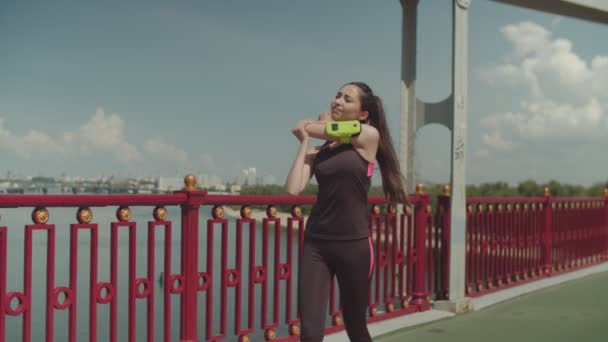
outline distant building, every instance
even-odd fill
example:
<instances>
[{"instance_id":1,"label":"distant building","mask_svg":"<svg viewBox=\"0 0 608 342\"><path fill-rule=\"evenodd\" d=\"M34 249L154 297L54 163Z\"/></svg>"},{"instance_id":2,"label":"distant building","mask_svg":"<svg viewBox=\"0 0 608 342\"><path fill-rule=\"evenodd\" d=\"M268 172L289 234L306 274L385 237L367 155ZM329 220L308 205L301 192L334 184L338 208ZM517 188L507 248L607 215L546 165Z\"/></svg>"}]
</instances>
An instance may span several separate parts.
<instances>
[{"instance_id":1,"label":"distant building","mask_svg":"<svg viewBox=\"0 0 608 342\"><path fill-rule=\"evenodd\" d=\"M218 185L223 184L223 182L222 178L216 175L209 176L208 187L211 188Z\"/></svg>"},{"instance_id":2,"label":"distant building","mask_svg":"<svg viewBox=\"0 0 608 342\"><path fill-rule=\"evenodd\" d=\"M180 190L184 188L184 178L182 177L159 177L158 188L159 192L170 192Z\"/></svg>"},{"instance_id":3,"label":"distant building","mask_svg":"<svg viewBox=\"0 0 608 342\"><path fill-rule=\"evenodd\" d=\"M11 183L9 182L0 182L0 193L7 193L8 191L11 187Z\"/></svg>"},{"instance_id":4,"label":"distant building","mask_svg":"<svg viewBox=\"0 0 608 342\"><path fill-rule=\"evenodd\" d=\"M268 174L264 174L261 178L260 183L263 185L268 185L277 184L276 179L273 175Z\"/></svg>"},{"instance_id":5,"label":"distant building","mask_svg":"<svg viewBox=\"0 0 608 342\"><path fill-rule=\"evenodd\" d=\"M197 181L197 185L202 188L206 188L205 189L210 187L209 178L210 177L206 174L201 174L197 176L196 175Z\"/></svg>"},{"instance_id":6,"label":"distant building","mask_svg":"<svg viewBox=\"0 0 608 342\"><path fill-rule=\"evenodd\" d=\"M214 191L219 191L221 192L226 191L226 185L220 184L216 185L215 185L214 189L216 190Z\"/></svg>"},{"instance_id":7,"label":"distant building","mask_svg":"<svg viewBox=\"0 0 608 342\"><path fill-rule=\"evenodd\" d=\"M61 184L57 183L53 183L49 184L45 184L44 186L42 186L44 195L45 194L59 194L63 193L63 190Z\"/></svg>"},{"instance_id":8,"label":"distant building","mask_svg":"<svg viewBox=\"0 0 608 342\"><path fill-rule=\"evenodd\" d=\"M242 175L242 184L245 185L256 185L256 168L252 167L245 169L243 169L241 173Z\"/></svg>"}]
</instances>

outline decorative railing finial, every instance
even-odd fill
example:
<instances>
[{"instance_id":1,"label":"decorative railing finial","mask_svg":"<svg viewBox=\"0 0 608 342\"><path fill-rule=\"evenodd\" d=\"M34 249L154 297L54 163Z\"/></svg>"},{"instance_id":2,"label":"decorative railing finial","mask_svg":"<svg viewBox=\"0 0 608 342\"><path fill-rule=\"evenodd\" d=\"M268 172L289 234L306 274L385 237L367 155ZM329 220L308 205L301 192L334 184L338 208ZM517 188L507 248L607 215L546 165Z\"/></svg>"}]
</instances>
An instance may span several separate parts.
<instances>
[{"instance_id":1,"label":"decorative railing finial","mask_svg":"<svg viewBox=\"0 0 608 342\"><path fill-rule=\"evenodd\" d=\"M87 224L91 222L93 218L93 213L91 209L87 207L81 207L77 212L76 218L80 224Z\"/></svg>"},{"instance_id":2,"label":"decorative railing finial","mask_svg":"<svg viewBox=\"0 0 608 342\"><path fill-rule=\"evenodd\" d=\"M197 181L195 176L191 174L187 174L184 179L185 189L187 191L193 191L195 190Z\"/></svg>"},{"instance_id":3,"label":"decorative railing finial","mask_svg":"<svg viewBox=\"0 0 608 342\"><path fill-rule=\"evenodd\" d=\"M32 219L34 223L39 224L45 224L48 222L49 218L49 213L47 209L43 207L38 207L33 210L32 215Z\"/></svg>"},{"instance_id":4,"label":"decorative railing finial","mask_svg":"<svg viewBox=\"0 0 608 342\"><path fill-rule=\"evenodd\" d=\"M416 185L416 193L419 194L424 194L424 185L421 183L420 183Z\"/></svg>"},{"instance_id":5,"label":"decorative railing finial","mask_svg":"<svg viewBox=\"0 0 608 342\"><path fill-rule=\"evenodd\" d=\"M163 206L157 206L153 211L153 217L154 217L156 221L163 221L167 219L168 215L168 213L165 207Z\"/></svg>"},{"instance_id":6,"label":"decorative railing finial","mask_svg":"<svg viewBox=\"0 0 608 342\"><path fill-rule=\"evenodd\" d=\"M294 217L302 217L303 215L302 208L297 205L293 205L291 209L291 216Z\"/></svg>"},{"instance_id":7,"label":"decorative railing finial","mask_svg":"<svg viewBox=\"0 0 608 342\"><path fill-rule=\"evenodd\" d=\"M443 186L443 195L446 196L450 196L451 194L451 190L450 185L447 184Z\"/></svg>"},{"instance_id":8,"label":"decorative railing finial","mask_svg":"<svg viewBox=\"0 0 608 342\"><path fill-rule=\"evenodd\" d=\"M131 209L127 206L122 206L118 208L116 214L117 219L121 222L128 222L132 217L132 213Z\"/></svg>"},{"instance_id":9,"label":"decorative railing finial","mask_svg":"<svg viewBox=\"0 0 608 342\"><path fill-rule=\"evenodd\" d=\"M548 187L544 187L544 196L548 197L549 195L550 197L550 189Z\"/></svg>"}]
</instances>

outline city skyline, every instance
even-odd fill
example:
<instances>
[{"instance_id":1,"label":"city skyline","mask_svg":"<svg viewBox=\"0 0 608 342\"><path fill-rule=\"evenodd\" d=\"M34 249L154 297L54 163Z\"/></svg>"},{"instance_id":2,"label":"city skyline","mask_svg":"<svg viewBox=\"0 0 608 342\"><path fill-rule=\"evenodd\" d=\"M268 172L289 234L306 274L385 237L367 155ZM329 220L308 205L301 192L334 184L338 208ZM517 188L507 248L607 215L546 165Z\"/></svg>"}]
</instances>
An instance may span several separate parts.
<instances>
[{"instance_id":1,"label":"city skyline","mask_svg":"<svg viewBox=\"0 0 608 342\"><path fill-rule=\"evenodd\" d=\"M145 181L158 181L162 178L167 179L171 179L172 183L183 185L186 174L162 175L147 176L143 177L135 176L124 176L109 174L103 174L88 176L74 175L74 176L63 173L59 176L49 175L37 175L15 174L8 171L5 175L0 175L0 180L21 180L52 179L58 181L97 181L101 182L118 181L125 181L131 179L135 179ZM194 176L197 181L197 185L204 187L212 187L218 185L275 185L279 184L275 176L268 173L257 174L257 167L249 167L242 170L240 175L233 178L224 178L216 174L196 173L189 173Z\"/></svg>"}]
</instances>

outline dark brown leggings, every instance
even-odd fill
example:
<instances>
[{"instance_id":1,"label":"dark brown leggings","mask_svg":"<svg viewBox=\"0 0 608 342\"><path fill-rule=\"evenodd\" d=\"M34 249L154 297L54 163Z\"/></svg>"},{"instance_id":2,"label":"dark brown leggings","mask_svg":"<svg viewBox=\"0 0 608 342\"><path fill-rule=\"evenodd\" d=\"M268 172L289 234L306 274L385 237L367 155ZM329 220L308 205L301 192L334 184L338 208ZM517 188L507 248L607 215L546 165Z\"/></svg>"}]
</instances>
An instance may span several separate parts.
<instances>
[{"instance_id":1,"label":"dark brown leggings","mask_svg":"<svg viewBox=\"0 0 608 342\"><path fill-rule=\"evenodd\" d=\"M301 333L300 342L319 342L323 341L329 296L330 285L334 275L337 279L340 292L340 302L342 306L342 315L347 333L351 342L367 342L372 340L367 328L367 309L370 284L370 276L373 263L373 254L369 239L338 241L315 239L306 237L303 244L302 256L299 266L299 284L298 288L299 310L301 322Z\"/></svg>"}]
</instances>

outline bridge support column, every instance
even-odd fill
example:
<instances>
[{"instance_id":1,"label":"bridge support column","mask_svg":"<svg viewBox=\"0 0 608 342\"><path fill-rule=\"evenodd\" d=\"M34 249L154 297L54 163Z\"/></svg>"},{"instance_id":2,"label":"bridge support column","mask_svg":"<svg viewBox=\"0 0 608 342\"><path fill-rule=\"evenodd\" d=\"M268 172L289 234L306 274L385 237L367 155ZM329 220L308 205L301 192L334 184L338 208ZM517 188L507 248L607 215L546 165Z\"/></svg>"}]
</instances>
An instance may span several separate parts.
<instances>
[{"instance_id":1,"label":"bridge support column","mask_svg":"<svg viewBox=\"0 0 608 342\"><path fill-rule=\"evenodd\" d=\"M416 131L426 124L437 123L446 126L451 132L451 181L450 214L451 228L449 245L449 277L448 302L436 304L452 311L465 311L469 306L469 302L465 295L465 264L466 242L465 238L466 220L465 187L466 183L465 172L465 154L467 125L468 65L468 9L470 0L453 0L453 22L452 93L444 100L438 103L425 103L417 99L415 94L416 66L417 8L419 0L400 0L403 12L402 45L401 105L400 158L401 168L407 179L408 191L412 190L415 183L414 160Z\"/></svg>"}]
</instances>

